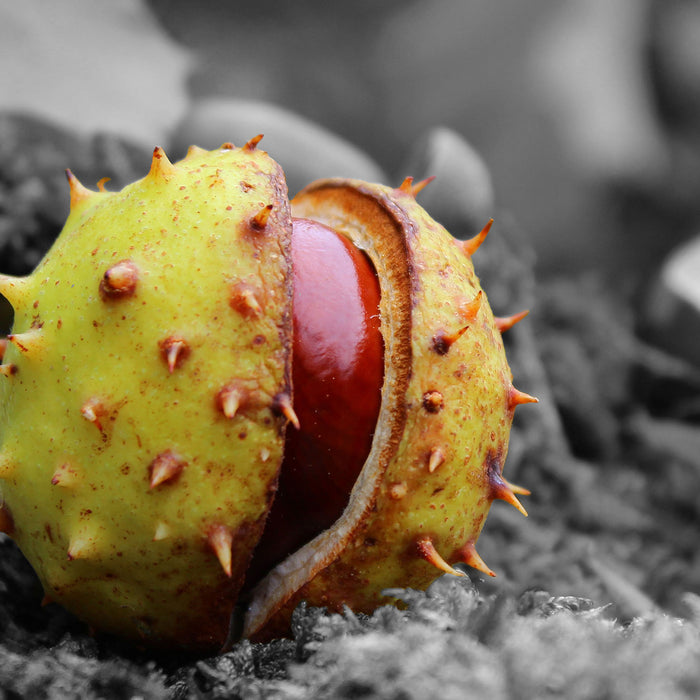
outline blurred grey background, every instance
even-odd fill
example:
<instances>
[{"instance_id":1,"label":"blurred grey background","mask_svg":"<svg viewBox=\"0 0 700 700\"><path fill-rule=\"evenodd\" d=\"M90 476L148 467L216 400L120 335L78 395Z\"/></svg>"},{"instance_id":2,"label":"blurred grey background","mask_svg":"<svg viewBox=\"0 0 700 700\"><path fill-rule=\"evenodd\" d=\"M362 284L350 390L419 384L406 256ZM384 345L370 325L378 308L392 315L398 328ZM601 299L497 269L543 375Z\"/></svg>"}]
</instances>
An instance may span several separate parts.
<instances>
[{"instance_id":1,"label":"blurred grey background","mask_svg":"<svg viewBox=\"0 0 700 700\"><path fill-rule=\"evenodd\" d=\"M117 3L70 0L56 3L28 0L0 4L0 111L29 114L80 134L115 133L142 146L147 154L156 142L178 151L187 136L207 147L220 135L205 111L212 100L248 105L251 117L260 103L285 108L345 138L397 183L431 128L444 125L458 131L481 155L493 177L497 209L509 211L536 249L540 274L598 269L617 284L639 286L676 244L695 235L700 217L700 4L695 0L439 0L359 0L345 4L314 0L260 0L223 3L212 0L127 0Z\"/></svg>"}]
</instances>

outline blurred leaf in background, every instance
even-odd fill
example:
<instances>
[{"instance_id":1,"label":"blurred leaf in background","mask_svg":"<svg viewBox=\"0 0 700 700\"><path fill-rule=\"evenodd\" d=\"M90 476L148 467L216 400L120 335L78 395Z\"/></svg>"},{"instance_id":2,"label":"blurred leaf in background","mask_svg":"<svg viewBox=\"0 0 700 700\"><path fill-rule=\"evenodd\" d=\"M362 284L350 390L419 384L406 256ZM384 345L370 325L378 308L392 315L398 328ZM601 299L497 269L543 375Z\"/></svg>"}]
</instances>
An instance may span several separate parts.
<instances>
[{"instance_id":1,"label":"blurred leaf in background","mask_svg":"<svg viewBox=\"0 0 700 700\"><path fill-rule=\"evenodd\" d=\"M3 3L0 9L0 110L31 115L86 135L97 133L113 133L142 143L150 148L164 141L176 122L180 119L188 104L186 80L191 64L188 52L167 36L144 3L139 0L124 0L114 3L85 0L64 0L60 2L43 2L39 0Z\"/></svg>"}]
</instances>

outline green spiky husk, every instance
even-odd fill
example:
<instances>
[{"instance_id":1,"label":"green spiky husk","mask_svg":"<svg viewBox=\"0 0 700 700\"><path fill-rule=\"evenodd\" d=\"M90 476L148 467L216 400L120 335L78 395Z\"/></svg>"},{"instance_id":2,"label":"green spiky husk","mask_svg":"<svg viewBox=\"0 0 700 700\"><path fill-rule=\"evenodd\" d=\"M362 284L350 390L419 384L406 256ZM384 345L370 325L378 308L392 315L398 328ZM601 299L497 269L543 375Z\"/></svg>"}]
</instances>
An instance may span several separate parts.
<instances>
[{"instance_id":1,"label":"green spiky husk","mask_svg":"<svg viewBox=\"0 0 700 700\"><path fill-rule=\"evenodd\" d=\"M257 149L225 149L208 153L196 150L173 166L159 153L148 176L118 192L89 192L73 182L71 212L60 238L33 274L19 282L6 280L3 290L15 305L14 332L19 339L8 347L4 363L18 369L2 386L0 426L4 508L14 521L12 535L40 577L47 595L100 629L157 645L212 649L221 643L254 545L260 534L282 458L283 420L274 409L275 397L289 391L290 315L289 250L290 220L283 174L267 155ZM138 278L133 294L109 299L100 290L105 272L126 259L134 264ZM234 418L226 418L217 402L217 394L230 383L243 382L252 397ZM169 451L184 465L178 475L151 488L153 460ZM234 540L230 577L212 554L211 534L219 527ZM239 282L249 283L265 313L245 314L230 301ZM171 373L162 343L172 337L185 339L188 354ZM269 203L275 205L264 231L251 229L250 220ZM23 352L20 342L34 332L34 343Z\"/></svg>"}]
</instances>

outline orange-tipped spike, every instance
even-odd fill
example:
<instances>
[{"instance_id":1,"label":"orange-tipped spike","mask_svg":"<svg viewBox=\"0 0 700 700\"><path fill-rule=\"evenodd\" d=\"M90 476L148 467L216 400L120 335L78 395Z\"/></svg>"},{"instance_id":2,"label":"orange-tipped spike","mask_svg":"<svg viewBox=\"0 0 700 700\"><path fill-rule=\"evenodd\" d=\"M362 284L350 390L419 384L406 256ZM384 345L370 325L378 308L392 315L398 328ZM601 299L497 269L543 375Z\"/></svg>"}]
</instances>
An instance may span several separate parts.
<instances>
[{"instance_id":1,"label":"orange-tipped spike","mask_svg":"<svg viewBox=\"0 0 700 700\"><path fill-rule=\"evenodd\" d=\"M507 317L495 317L494 320L496 326L501 333L506 331L522 320L529 314L529 310L526 310Z\"/></svg>"},{"instance_id":2,"label":"orange-tipped spike","mask_svg":"<svg viewBox=\"0 0 700 700\"><path fill-rule=\"evenodd\" d=\"M0 363L2 363L5 353L7 349L8 342L9 342L7 338L0 338Z\"/></svg>"},{"instance_id":3,"label":"orange-tipped spike","mask_svg":"<svg viewBox=\"0 0 700 700\"><path fill-rule=\"evenodd\" d=\"M221 411L226 418L231 419L235 417L242 405L248 397L248 392L240 386L236 384L230 384L221 389L217 396L217 402Z\"/></svg>"},{"instance_id":4,"label":"orange-tipped spike","mask_svg":"<svg viewBox=\"0 0 700 700\"><path fill-rule=\"evenodd\" d=\"M414 184L414 178L408 175L397 189L414 197L424 189L429 184L435 179L434 175Z\"/></svg>"},{"instance_id":5,"label":"orange-tipped spike","mask_svg":"<svg viewBox=\"0 0 700 700\"><path fill-rule=\"evenodd\" d=\"M108 182L112 179L111 178L107 176L100 179L97 183L98 190L103 193L106 192L105 186L107 182Z\"/></svg>"},{"instance_id":6,"label":"orange-tipped spike","mask_svg":"<svg viewBox=\"0 0 700 700\"><path fill-rule=\"evenodd\" d=\"M220 146L220 150L227 151L234 150L236 145L232 142L228 141L229 142L225 142Z\"/></svg>"},{"instance_id":7,"label":"orange-tipped spike","mask_svg":"<svg viewBox=\"0 0 700 700\"><path fill-rule=\"evenodd\" d=\"M443 450L438 447L433 447L430 452L428 463L428 471L433 474L445 461L446 458Z\"/></svg>"},{"instance_id":8,"label":"orange-tipped spike","mask_svg":"<svg viewBox=\"0 0 700 700\"><path fill-rule=\"evenodd\" d=\"M509 408L512 409L522 404L531 403L537 403L540 401L535 397L530 395L517 389L511 385L508 395L508 400Z\"/></svg>"},{"instance_id":9,"label":"orange-tipped spike","mask_svg":"<svg viewBox=\"0 0 700 700\"><path fill-rule=\"evenodd\" d=\"M469 566L482 572L490 576L495 577L496 575L485 563L476 550L475 545L473 541L469 541L459 549L458 555L461 561Z\"/></svg>"},{"instance_id":10,"label":"orange-tipped spike","mask_svg":"<svg viewBox=\"0 0 700 700\"><path fill-rule=\"evenodd\" d=\"M503 480L511 491L519 495L531 495L531 491L528 489L512 483L504 479Z\"/></svg>"},{"instance_id":11,"label":"orange-tipped spike","mask_svg":"<svg viewBox=\"0 0 700 700\"><path fill-rule=\"evenodd\" d=\"M17 309L21 304L25 296L28 283L28 277L17 277L0 274L0 295L6 298L10 305Z\"/></svg>"},{"instance_id":12,"label":"orange-tipped spike","mask_svg":"<svg viewBox=\"0 0 700 700\"><path fill-rule=\"evenodd\" d=\"M172 450L169 449L156 456L149 466L150 482L150 488L152 489L165 482L172 482L178 477L186 466L186 462Z\"/></svg>"},{"instance_id":13,"label":"orange-tipped spike","mask_svg":"<svg viewBox=\"0 0 700 700\"><path fill-rule=\"evenodd\" d=\"M15 345L22 353L31 355L44 346L43 337L43 332L40 327L35 327L23 333L11 334L7 336L7 340Z\"/></svg>"},{"instance_id":14,"label":"orange-tipped spike","mask_svg":"<svg viewBox=\"0 0 700 700\"><path fill-rule=\"evenodd\" d=\"M17 373L18 369L15 364L10 363L8 364L0 364L0 375L4 375L4 376L8 377L12 376Z\"/></svg>"},{"instance_id":15,"label":"orange-tipped spike","mask_svg":"<svg viewBox=\"0 0 700 700\"><path fill-rule=\"evenodd\" d=\"M434 335L431 341L431 349L439 355L446 355L452 346L468 329L470 325L465 325L456 331L449 333L441 330Z\"/></svg>"},{"instance_id":16,"label":"orange-tipped spike","mask_svg":"<svg viewBox=\"0 0 700 700\"><path fill-rule=\"evenodd\" d=\"M49 595L45 593L40 603L40 607L45 607L55 602L53 598Z\"/></svg>"},{"instance_id":17,"label":"orange-tipped spike","mask_svg":"<svg viewBox=\"0 0 700 700\"><path fill-rule=\"evenodd\" d=\"M257 231L261 231L265 229L267 225L273 208L273 204L269 204L264 207L251 219L250 224L253 229Z\"/></svg>"},{"instance_id":18,"label":"orange-tipped spike","mask_svg":"<svg viewBox=\"0 0 700 700\"><path fill-rule=\"evenodd\" d=\"M70 169L66 169L65 173L68 180L70 191L70 209L72 210L81 203L88 200L97 193L85 187L72 172Z\"/></svg>"},{"instance_id":19,"label":"orange-tipped spike","mask_svg":"<svg viewBox=\"0 0 700 700\"><path fill-rule=\"evenodd\" d=\"M414 178L411 176L407 176L402 182L397 189L409 195L413 195L413 182Z\"/></svg>"},{"instance_id":20,"label":"orange-tipped spike","mask_svg":"<svg viewBox=\"0 0 700 700\"><path fill-rule=\"evenodd\" d=\"M188 344L183 338L176 336L170 336L159 342L162 356L168 367L169 373L172 374L174 370L180 367L190 353L190 348Z\"/></svg>"},{"instance_id":21,"label":"orange-tipped spike","mask_svg":"<svg viewBox=\"0 0 700 700\"><path fill-rule=\"evenodd\" d=\"M461 245L464 252L470 257L475 253L485 240L495 220L490 219L481 231L475 236L462 242Z\"/></svg>"},{"instance_id":22,"label":"orange-tipped spike","mask_svg":"<svg viewBox=\"0 0 700 700\"><path fill-rule=\"evenodd\" d=\"M282 393L277 396L274 403L274 407L283 415L284 415L291 424L298 430L300 429L300 422L293 408L290 395L286 393Z\"/></svg>"},{"instance_id":23,"label":"orange-tipped spike","mask_svg":"<svg viewBox=\"0 0 700 700\"><path fill-rule=\"evenodd\" d=\"M470 324L475 322L477 315L482 305L483 295L483 291L481 289L473 299L467 302L462 303L459 308L461 318L467 323Z\"/></svg>"},{"instance_id":24,"label":"orange-tipped spike","mask_svg":"<svg viewBox=\"0 0 700 700\"><path fill-rule=\"evenodd\" d=\"M208 542L215 553L225 573L228 577L232 577L232 555L233 533L229 527L222 525L215 525L209 530L208 537Z\"/></svg>"},{"instance_id":25,"label":"orange-tipped spike","mask_svg":"<svg viewBox=\"0 0 700 700\"><path fill-rule=\"evenodd\" d=\"M100 432L103 432L103 425L102 427L101 419L106 413L104 406L100 400L96 398L90 398L81 408L81 413L84 418L96 426Z\"/></svg>"},{"instance_id":26,"label":"orange-tipped spike","mask_svg":"<svg viewBox=\"0 0 700 700\"><path fill-rule=\"evenodd\" d=\"M497 474L491 474L490 479L490 495L492 499L497 499L505 501L520 511L527 518L528 513L517 498L510 484Z\"/></svg>"},{"instance_id":27,"label":"orange-tipped spike","mask_svg":"<svg viewBox=\"0 0 700 700\"><path fill-rule=\"evenodd\" d=\"M135 293L139 278L139 268L132 260L121 260L106 270L100 283L99 288L100 296L104 300L128 298Z\"/></svg>"},{"instance_id":28,"label":"orange-tipped spike","mask_svg":"<svg viewBox=\"0 0 700 700\"><path fill-rule=\"evenodd\" d=\"M168 180L175 173L177 169L168 158L163 148L157 145L154 149L152 159L151 166L147 177L154 180Z\"/></svg>"},{"instance_id":29,"label":"orange-tipped spike","mask_svg":"<svg viewBox=\"0 0 700 700\"><path fill-rule=\"evenodd\" d=\"M255 150L257 146L262 139L264 135L263 134L259 134L254 137L244 144L243 149L246 150L251 151Z\"/></svg>"},{"instance_id":30,"label":"orange-tipped spike","mask_svg":"<svg viewBox=\"0 0 700 700\"><path fill-rule=\"evenodd\" d=\"M10 536L13 535L15 528L13 517L9 509L5 503L1 503L0 506L0 532L4 533Z\"/></svg>"},{"instance_id":31,"label":"orange-tipped spike","mask_svg":"<svg viewBox=\"0 0 700 700\"><path fill-rule=\"evenodd\" d=\"M76 484L79 480L77 471L68 463L62 463L53 473L51 480L51 485L58 486L69 488Z\"/></svg>"},{"instance_id":32,"label":"orange-tipped spike","mask_svg":"<svg viewBox=\"0 0 700 700\"><path fill-rule=\"evenodd\" d=\"M446 562L440 555L435 548L431 539L426 536L417 540L416 544L418 552L421 557L441 571L457 576L464 577L464 573L455 569Z\"/></svg>"},{"instance_id":33,"label":"orange-tipped spike","mask_svg":"<svg viewBox=\"0 0 700 700\"><path fill-rule=\"evenodd\" d=\"M411 194L415 197L424 189L435 179L435 176L430 176L412 185Z\"/></svg>"}]
</instances>

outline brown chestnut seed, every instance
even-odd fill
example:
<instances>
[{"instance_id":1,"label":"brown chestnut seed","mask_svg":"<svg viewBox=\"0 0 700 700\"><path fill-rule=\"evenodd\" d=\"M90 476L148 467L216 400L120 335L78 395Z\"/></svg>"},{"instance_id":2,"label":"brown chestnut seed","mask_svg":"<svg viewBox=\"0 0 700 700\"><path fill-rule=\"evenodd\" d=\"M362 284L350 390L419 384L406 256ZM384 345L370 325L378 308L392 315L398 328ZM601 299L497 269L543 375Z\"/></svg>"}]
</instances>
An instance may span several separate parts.
<instances>
[{"instance_id":1,"label":"brown chestnut seed","mask_svg":"<svg viewBox=\"0 0 700 700\"><path fill-rule=\"evenodd\" d=\"M298 430L291 426L287 428L284 460L281 468L277 493L261 540L256 549L247 580L252 584L272 567L336 521L347 503L350 492L369 452L379 410L383 372L383 343L379 328L379 285L375 271L367 256L342 235L319 223L304 219L293 219L292 254L294 277L293 315L294 335L292 370L295 394L294 407L300 426Z\"/></svg>"}]
</instances>

